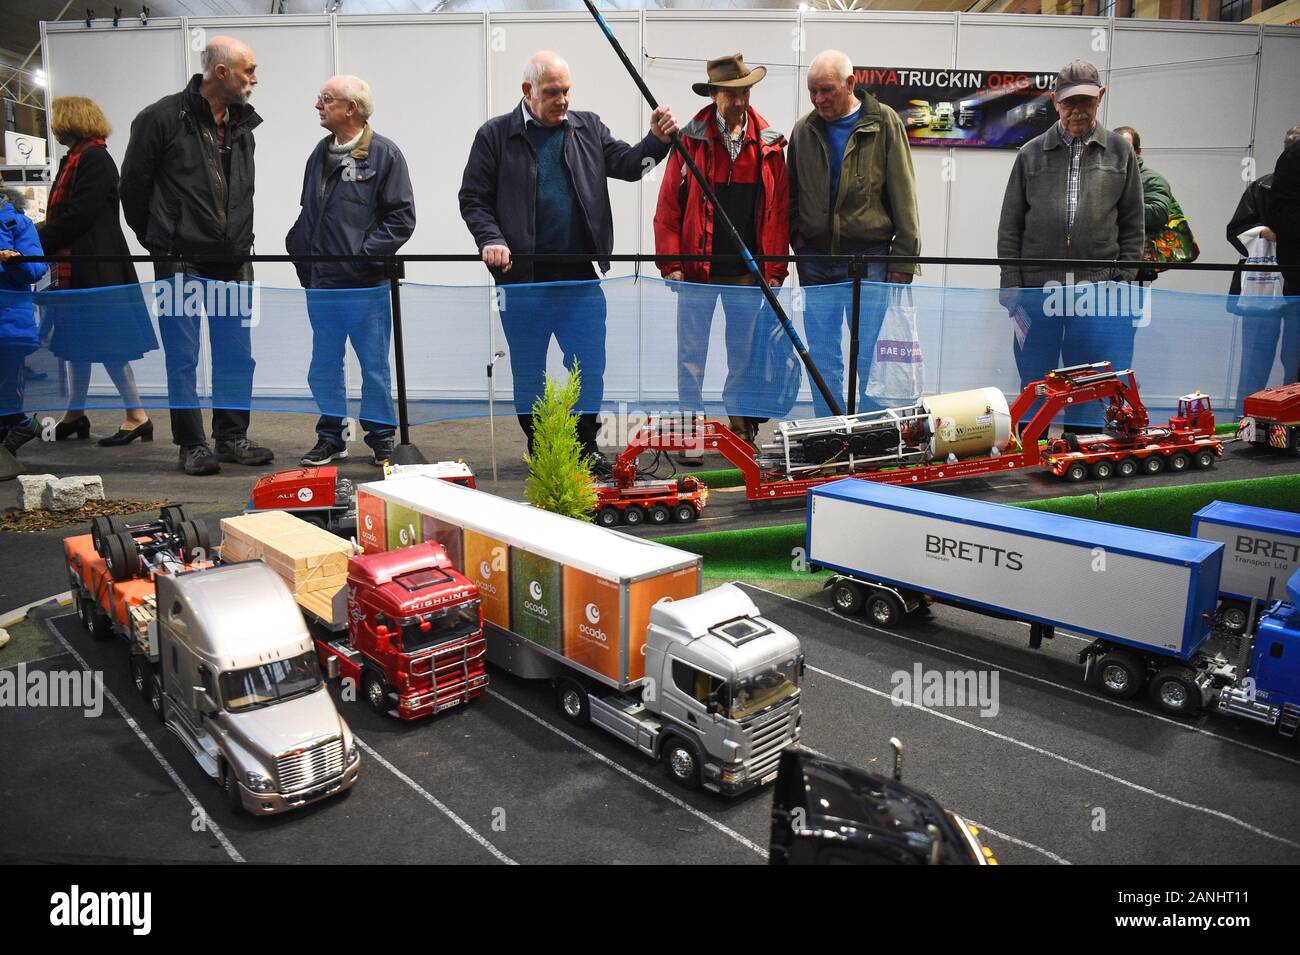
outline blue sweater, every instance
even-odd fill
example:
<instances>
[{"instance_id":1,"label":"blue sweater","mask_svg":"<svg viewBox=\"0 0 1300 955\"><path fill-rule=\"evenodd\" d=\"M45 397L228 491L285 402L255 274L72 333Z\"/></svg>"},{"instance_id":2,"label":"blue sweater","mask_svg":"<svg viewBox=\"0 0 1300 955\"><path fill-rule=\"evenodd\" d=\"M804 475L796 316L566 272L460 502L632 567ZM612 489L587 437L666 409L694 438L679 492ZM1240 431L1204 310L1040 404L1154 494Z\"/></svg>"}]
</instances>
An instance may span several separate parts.
<instances>
[{"instance_id":1,"label":"blue sweater","mask_svg":"<svg viewBox=\"0 0 1300 955\"><path fill-rule=\"evenodd\" d=\"M587 233L584 217L573 188L563 153L567 129L565 125L547 127L534 123L528 123L525 130L537 154L536 231L536 252L593 251L593 245Z\"/></svg>"}]
</instances>

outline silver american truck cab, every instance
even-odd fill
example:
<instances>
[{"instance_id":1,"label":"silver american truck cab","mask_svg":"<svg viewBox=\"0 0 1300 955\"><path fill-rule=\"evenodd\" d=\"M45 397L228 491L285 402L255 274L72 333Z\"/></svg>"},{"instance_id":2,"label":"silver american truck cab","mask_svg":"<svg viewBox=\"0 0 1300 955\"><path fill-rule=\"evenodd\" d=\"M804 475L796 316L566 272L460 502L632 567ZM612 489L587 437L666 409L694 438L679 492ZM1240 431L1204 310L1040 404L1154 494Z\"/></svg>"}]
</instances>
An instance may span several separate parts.
<instances>
[{"instance_id":1,"label":"silver american truck cab","mask_svg":"<svg viewBox=\"0 0 1300 955\"><path fill-rule=\"evenodd\" d=\"M671 776L684 784L694 772L704 787L730 796L774 780L782 751L798 740L800 732L800 686L805 661L798 637L762 617L751 598L732 584L687 599L657 603L651 610L644 652L648 684L642 695L647 709L655 711L661 725L660 753Z\"/></svg>"},{"instance_id":2,"label":"silver american truck cab","mask_svg":"<svg viewBox=\"0 0 1300 955\"><path fill-rule=\"evenodd\" d=\"M260 562L245 562L155 578L157 607L156 634L165 723L180 739L209 777L223 786L232 807L257 815L270 815L297 808L351 788L358 778L361 757L349 728L338 712L320 674L315 648L293 596L279 576Z\"/></svg>"}]
</instances>

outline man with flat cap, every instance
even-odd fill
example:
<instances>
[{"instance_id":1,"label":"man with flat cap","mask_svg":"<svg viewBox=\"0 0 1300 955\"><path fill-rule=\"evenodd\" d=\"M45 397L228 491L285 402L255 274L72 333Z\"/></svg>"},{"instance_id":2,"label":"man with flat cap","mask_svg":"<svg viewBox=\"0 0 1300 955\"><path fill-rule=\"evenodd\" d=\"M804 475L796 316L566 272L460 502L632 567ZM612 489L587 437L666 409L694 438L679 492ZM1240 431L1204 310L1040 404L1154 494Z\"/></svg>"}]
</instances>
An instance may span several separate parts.
<instances>
[{"instance_id":1,"label":"man with flat cap","mask_svg":"<svg viewBox=\"0 0 1300 955\"><path fill-rule=\"evenodd\" d=\"M657 262L663 276L673 282L697 283L679 288L677 316L678 379L679 397L682 412L703 412L702 383L713 316L720 296L726 320L727 377L722 394L732 430L752 443L755 439L764 401L760 342L767 340L760 323L764 299L757 294L726 290L756 284L729 232L715 220L715 210L678 152L670 157L661 186L654 220ZM720 205L753 255L785 255L788 249L789 194L783 148L787 140L750 105L751 89L766 76L765 66L748 67L739 53L708 61L706 81L693 84L692 91L711 100L681 131L681 141L710 183ZM762 278L772 286L781 286L789 270L786 262L761 262ZM681 261L681 255L709 255L706 261ZM685 464L700 463L688 453L678 459Z\"/></svg>"}]
</instances>

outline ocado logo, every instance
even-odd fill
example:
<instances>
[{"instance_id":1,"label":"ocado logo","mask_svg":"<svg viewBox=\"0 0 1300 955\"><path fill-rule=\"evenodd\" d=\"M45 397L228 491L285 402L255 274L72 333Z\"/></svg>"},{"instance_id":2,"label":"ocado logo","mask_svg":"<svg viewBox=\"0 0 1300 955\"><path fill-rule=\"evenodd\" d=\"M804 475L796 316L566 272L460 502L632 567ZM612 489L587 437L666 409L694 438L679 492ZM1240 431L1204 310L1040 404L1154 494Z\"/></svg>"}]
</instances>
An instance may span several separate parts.
<instances>
[{"instance_id":1,"label":"ocado logo","mask_svg":"<svg viewBox=\"0 0 1300 955\"><path fill-rule=\"evenodd\" d=\"M369 515L364 516L364 525L366 530L371 531L374 529L373 518Z\"/></svg>"},{"instance_id":2,"label":"ocado logo","mask_svg":"<svg viewBox=\"0 0 1300 955\"><path fill-rule=\"evenodd\" d=\"M310 502L314 496L313 490L309 487L303 487L298 490L297 494L298 500L304 503Z\"/></svg>"},{"instance_id":3,"label":"ocado logo","mask_svg":"<svg viewBox=\"0 0 1300 955\"><path fill-rule=\"evenodd\" d=\"M480 575L483 580L491 579L492 573L489 563L486 561L481 561L479 569Z\"/></svg>"},{"instance_id":4,"label":"ocado logo","mask_svg":"<svg viewBox=\"0 0 1300 955\"><path fill-rule=\"evenodd\" d=\"M537 580L532 580L529 585L529 593L531 598L536 601L542 599L542 588L540 584Z\"/></svg>"},{"instance_id":5,"label":"ocado logo","mask_svg":"<svg viewBox=\"0 0 1300 955\"><path fill-rule=\"evenodd\" d=\"M588 603L585 609L587 620L594 625L600 623L600 611L597 605L593 603Z\"/></svg>"}]
</instances>

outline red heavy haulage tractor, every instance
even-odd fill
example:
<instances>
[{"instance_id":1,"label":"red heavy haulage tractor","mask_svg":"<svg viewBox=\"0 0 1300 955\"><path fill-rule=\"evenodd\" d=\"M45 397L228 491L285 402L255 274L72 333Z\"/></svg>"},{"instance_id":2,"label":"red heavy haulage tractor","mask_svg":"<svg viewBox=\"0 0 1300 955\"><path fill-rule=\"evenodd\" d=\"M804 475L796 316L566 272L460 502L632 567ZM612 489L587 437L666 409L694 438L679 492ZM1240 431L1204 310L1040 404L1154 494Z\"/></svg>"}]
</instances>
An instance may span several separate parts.
<instances>
[{"instance_id":1,"label":"red heavy haulage tractor","mask_svg":"<svg viewBox=\"0 0 1300 955\"><path fill-rule=\"evenodd\" d=\"M638 431L613 466L613 479L601 490L602 502L619 493L637 492L637 457L648 451L706 450L719 452L741 471L749 501L802 497L810 488L845 477L902 485L975 477L1041 466L1068 482L1211 467L1222 454L1209 397L1198 392L1179 398L1177 414L1164 425L1151 425L1132 370L1113 370L1108 361L1057 369L1025 387L1010 407L1001 391L992 387L925 398L914 405L851 415L779 423L773 442L756 450L719 422L707 421L688 431L674 427L671 419L653 419ZM1040 445L1051 421L1067 407L1090 401L1105 402L1105 425L1099 434L1069 434ZM1041 406L1030 416L1030 408L1041 399ZM1016 434L1015 422L1025 423Z\"/></svg>"},{"instance_id":2,"label":"red heavy haulage tractor","mask_svg":"<svg viewBox=\"0 0 1300 955\"><path fill-rule=\"evenodd\" d=\"M1300 454L1300 383L1293 383L1259 391L1245 398L1243 404L1243 416L1238 427L1238 438L1261 447L1267 447Z\"/></svg>"}]
</instances>

